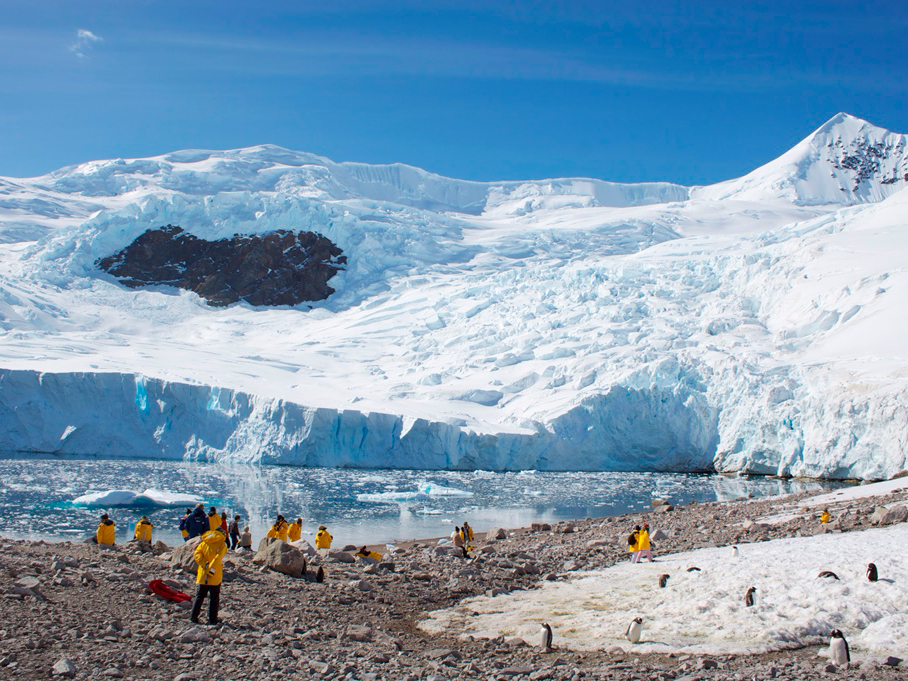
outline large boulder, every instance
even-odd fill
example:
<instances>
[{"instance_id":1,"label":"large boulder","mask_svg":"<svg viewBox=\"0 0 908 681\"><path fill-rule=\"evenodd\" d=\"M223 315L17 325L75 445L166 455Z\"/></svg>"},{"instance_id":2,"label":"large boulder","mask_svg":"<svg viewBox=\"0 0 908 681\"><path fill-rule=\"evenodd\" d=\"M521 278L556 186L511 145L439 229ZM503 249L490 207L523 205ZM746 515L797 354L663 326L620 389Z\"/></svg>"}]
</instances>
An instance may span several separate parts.
<instances>
[{"instance_id":1,"label":"large boulder","mask_svg":"<svg viewBox=\"0 0 908 681\"><path fill-rule=\"evenodd\" d=\"M185 572L191 575L196 575L198 567L194 559L194 553L196 549L201 541L201 535L190 539L174 549L171 558L171 565L176 569L181 569Z\"/></svg>"},{"instance_id":2,"label":"large boulder","mask_svg":"<svg viewBox=\"0 0 908 681\"><path fill-rule=\"evenodd\" d=\"M298 549L304 553L308 557L313 557L317 555L317 551L315 549L306 539L301 539L290 543L290 545Z\"/></svg>"},{"instance_id":3,"label":"large boulder","mask_svg":"<svg viewBox=\"0 0 908 681\"><path fill-rule=\"evenodd\" d=\"M500 528L492 528L486 533L485 540L501 540L506 538L507 534L504 529Z\"/></svg>"},{"instance_id":4,"label":"large boulder","mask_svg":"<svg viewBox=\"0 0 908 681\"><path fill-rule=\"evenodd\" d=\"M305 556L301 550L281 540L274 540L259 550L253 559L253 564L262 565L272 570L294 577L301 577L305 574L307 565Z\"/></svg>"}]
</instances>

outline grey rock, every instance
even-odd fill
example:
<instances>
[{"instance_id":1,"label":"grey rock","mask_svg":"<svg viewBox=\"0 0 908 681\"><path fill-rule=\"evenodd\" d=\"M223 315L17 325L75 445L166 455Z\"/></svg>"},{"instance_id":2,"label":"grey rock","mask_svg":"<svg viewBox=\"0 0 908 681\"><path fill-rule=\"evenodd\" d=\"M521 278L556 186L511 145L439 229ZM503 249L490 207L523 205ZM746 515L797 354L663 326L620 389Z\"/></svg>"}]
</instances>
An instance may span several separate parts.
<instances>
[{"instance_id":1,"label":"grey rock","mask_svg":"<svg viewBox=\"0 0 908 681\"><path fill-rule=\"evenodd\" d=\"M111 667L104 670L102 674L110 678L121 678L124 676L123 672L119 669L115 667Z\"/></svg>"},{"instance_id":2,"label":"grey rock","mask_svg":"<svg viewBox=\"0 0 908 681\"><path fill-rule=\"evenodd\" d=\"M364 642L371 640L372 634L372 629L367 626L349 625L345 633L345 637L353 641Z\"/></svg>"},{"instance_id":3,"label":"grey rock","mask_svg":"<svg viewBox=\"0 0 908 681\"><path fill-rule=\"evenodd\" d=\"M505 676L521 676L531 674L536 670L532 667L515 666L513 667L508 667L498 670L497 674Z\"/></svg>"},{"instance_id":4,"label":"grey rock","mask_svg":"<svg viewBox=\"0 0 908 681\"><path fill-rule=\"evenodd\" d=\"M657 529L651 536L652 541L667 540L669 536L661 529Z\"/></svg>"},{"instance_id":5,"label":"grey rock","mask_svg":"<svg viewBox=\"0 0 908 681\"><path fill-rule=\"evenodd\" d=\"M445 648L428 650L425 654L425 656L431 659L442 659L450 657L459 660L462 656L456 650Z\"/></svg>"},{"instance_id":6,"label":"grey rock","mask_svg":"<svg viewBox=\"0 0 908 681\"><path fill-rule=\"evenodd\" d=\"M294 577L302 577L306 570L307 565L305 556L300 550L283 541L275 540L268 544L253 557L253 564L261 565L277 572Z\"/></svg>"},{"instance_id":7,"label":"grey rock","mask_svg":"<svg viewBox=\"0 0 908 681\"><path fill-rule=\"evenodd\" d=\"M373 591L375 587L367 580L360 580L356 582L356 588L360 591L369 592Z\"/></svg>"},{"instance_id":8,"label":"grey rock","mask_svg":"<svg viewBox=\"0 0 908 681\"><path fill-rule=\"evenodd\" d=\"M506 538L507 534L504 529L500 528L492 528L486 533L485 540L501 540Z\"/></svg>"},{"instance_id":9,"label":"grey rock","mask_svg":"<svg viewBox=\"0 0 908 681\"><path fill-rule=\"evenodd\" d=\"M192 673L182 673L174 677L174 681L196 681L196 676Z\"/></svg>"},{"instance_id":10,"label":"grey rock","mask_svg":"<svg viewBox=\"0 0 908 681\"><path fill-rule=\"evenodd\" d=\"M348 564L356 563L354 557L349 553L341 551L336 552L331 552L328 557L336 562Z\"/></svg>"},{"instance_id":11,"label":"grey rock","mask_svg":"<svg viewBox=\"0 0 908 681\"><path fill-rule=\"evenodd\" d=\"M314 672L323 675L327 675L333 673L335 669L330 663L316 660L311 660L308 664L309 668Z\"/></svg>"},{"instance_id":12,"label":"grey rock","mask_svg":"<svg viewBox=\"0 0 908 681\"><path fill-rule=\"evenodd\" d=\"M899 665L902 661L902 659L897 657L889 656L883 661L882 665L890 666L894 667Z\"/></svg>"},{"instance_id":13,"label":"grey rock","mask_svg":"<svg viewBox=\"0 0 908 681\"><path fill-rule=\"evenodd\" d=\"M39 592L41 583L37 577L29 576L21 577L15 582L16 586L36 592Z\"/></svg>"},{"instance_id":14,"label":"grey rock","mask_svg":"<svg viewBox=\"0 0 908 681\"><path fill-rule=\"evenodd\" d=\"M201 537L195 537L190 539L174 549L171 556L171 565L176 569L181 570L187 574L194 576L197 572L198 568L194 558L194 553L196 549L201 541Z\"/></svg>"},{"instance_id":15,"label":"grey rock","mask_svg":"<svg viewBox=\"0 0 908 681\"><path fill-rule=\"evenodd\" d=\"M70 659L63 657L54 664L52 670L52 674L55 676L74 677L76 673L76 668L74 664Z\"/></svg>"},{"instance_id":16,"label":"grey rock","mask_svg":"<svg viewBox=\"0 0 908 681\"><path fill-rule=\"evenodd\" d=\"M195 627L184 632L177 637L176 636L176 641L180 643L210 643L212 639L206 631L198 627Z\"/></svg>"}]
</instances>

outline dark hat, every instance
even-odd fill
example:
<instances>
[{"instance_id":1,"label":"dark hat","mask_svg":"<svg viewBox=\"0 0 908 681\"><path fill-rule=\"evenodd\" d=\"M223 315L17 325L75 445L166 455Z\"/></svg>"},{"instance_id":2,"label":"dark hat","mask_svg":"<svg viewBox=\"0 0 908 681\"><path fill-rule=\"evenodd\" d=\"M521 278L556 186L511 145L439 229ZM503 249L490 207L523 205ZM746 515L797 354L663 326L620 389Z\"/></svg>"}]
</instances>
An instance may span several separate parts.
<instances>
[{"instance_id":1,"label":"dark hat","mask_svg":"<svg viewBox=\"0 0 908 681\"><path fill-rule=\"evenodd\" d=\"M327 530L327 527L325 525L321 525L317 528L320 530Z\"/></svg>"}]
</instances>

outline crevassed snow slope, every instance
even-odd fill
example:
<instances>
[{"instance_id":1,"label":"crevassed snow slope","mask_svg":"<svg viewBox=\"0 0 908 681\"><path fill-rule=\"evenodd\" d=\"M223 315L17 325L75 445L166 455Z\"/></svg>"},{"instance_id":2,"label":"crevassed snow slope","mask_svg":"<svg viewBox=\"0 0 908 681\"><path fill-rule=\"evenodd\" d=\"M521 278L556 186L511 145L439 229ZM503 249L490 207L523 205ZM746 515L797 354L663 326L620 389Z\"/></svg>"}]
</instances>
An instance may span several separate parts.
<instances>
[{"instance_id":1,"label":"crevassed snow slope","mask_svg":"<svg viewBox=\"0 0 908 681\"><path fill-rule=\"evenodd\" d=\"M0 251L0 449L331 465L519 469L719 470L834 477L885 478L905 468L907 359L903 349L908 193L889 181L888 168L861 181L880 190L840 197L838 204L801 199L826 191L807 174L796 195L728 194L716 187L690 189L669 184L619 185L592 180L480 183L450 180L410 167L339 163L266 145L227 152L184 151L155 158L88 163L27 180L10 180L14 217L0 225L9 242ZM308 309L211 308L193 294L168 288L128 290L93 266L146 230L172 223L206 239L278 229L307 229L330 237L348 256L348 268L330 281L338 293ZM852 146L892 135L849 117L836 117L796 149L824 131ZM30 210L27 196L53 196L59 210ZM788 186L787 163L767 186Z\"/></svg>"}]
</instances>

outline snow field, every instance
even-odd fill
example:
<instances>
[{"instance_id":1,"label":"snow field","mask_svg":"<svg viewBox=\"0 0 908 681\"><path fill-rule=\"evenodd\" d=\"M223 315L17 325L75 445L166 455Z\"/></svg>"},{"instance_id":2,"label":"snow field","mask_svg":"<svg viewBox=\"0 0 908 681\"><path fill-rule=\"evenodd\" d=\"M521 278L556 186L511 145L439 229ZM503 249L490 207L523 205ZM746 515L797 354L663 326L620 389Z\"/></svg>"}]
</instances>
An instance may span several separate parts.
<instances>
[{"instance_id":1,"label":"snow field","mask_svg":"<svg viewBox=\"0 0 908 681\"><path fill-rule=\"evenodd\" d=\"M428 632L480 637L515 636L535 645L541 621L553 627L555 644L575 650L608 649L616 645L635 652L718 654L744 654L828 644L828 635L835 628L842 630L851 647L853 659L908 655L908 601L905 596L908 568L902 559L908 549L908 525L900 524L888 528L739 545L739 556L734 559L731 547L711 548L666 556L656 555L656 562L633 565L626 561L604 570L573 574L566 582L544 583L540 589L469 599L456 608L434 612L420 626ZM643 641L633 646L623 636L629 622L638 615L644 619ZM880 582L867 582L864 571L870 561L878 566ZM755 607L745 607L744 597L749 586L757 587ZM824 569L837 573L839 580L816 577ZM666 589L658 588L659 575L670 574ZM701 571L687 572L688 567L700 567Z\"/></svg>"}]
</instances>

